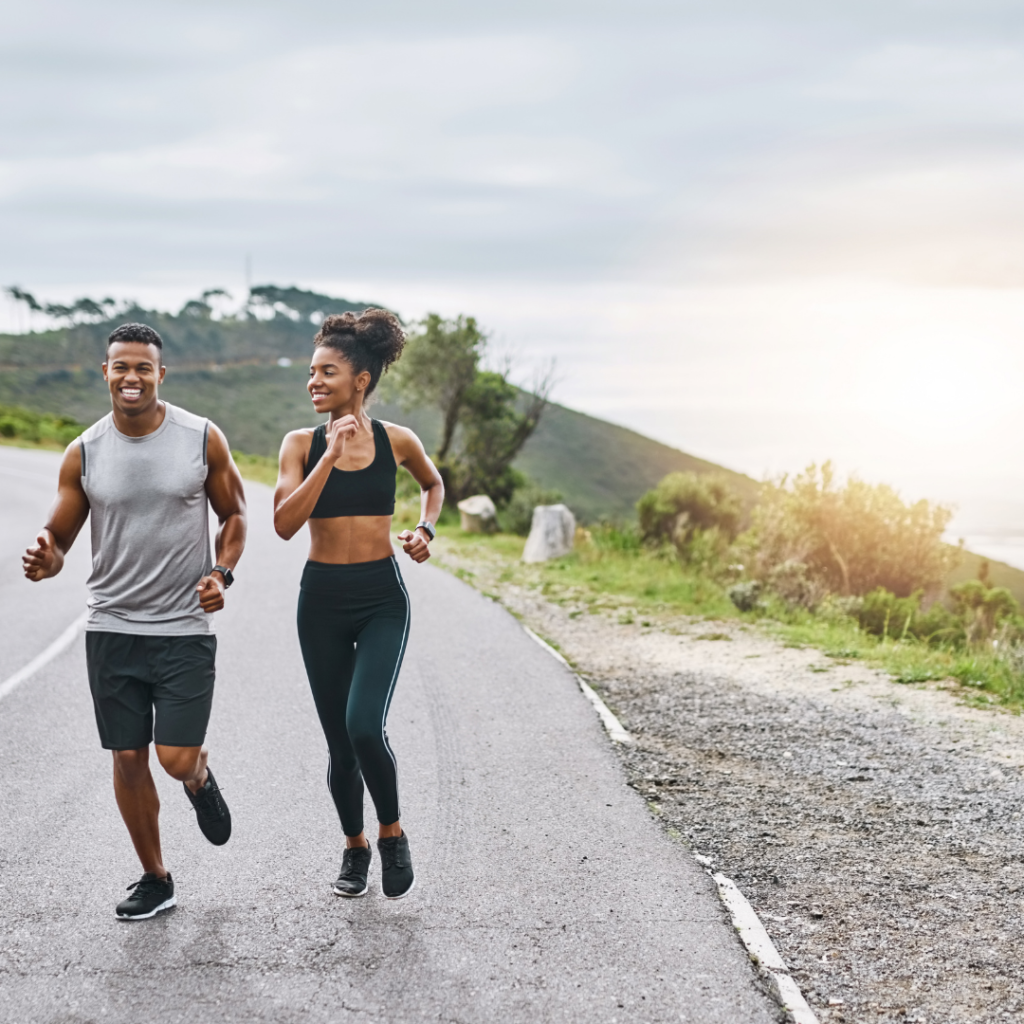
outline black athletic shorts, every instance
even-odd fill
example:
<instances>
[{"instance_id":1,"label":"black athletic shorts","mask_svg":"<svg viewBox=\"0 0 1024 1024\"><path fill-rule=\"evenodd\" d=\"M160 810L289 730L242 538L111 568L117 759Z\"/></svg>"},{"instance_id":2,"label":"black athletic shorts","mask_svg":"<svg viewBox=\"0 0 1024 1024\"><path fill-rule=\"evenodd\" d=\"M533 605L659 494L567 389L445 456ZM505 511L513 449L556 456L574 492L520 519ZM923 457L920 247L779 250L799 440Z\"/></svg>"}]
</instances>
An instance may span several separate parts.
<instances>
[{"instance_id":1,"label":"black athletic shorts","mask_svg":"<svg viewBox=\"0 0 1024 1024\"><path fill-rule=\"evenodd\" d=\"M89 631L86 635L87 670L101 742L104 749L121 750L140 749L154 742L161 745L191 747L203 745L211 710L215 675L216 637L212 635L156 636Z\"/></svg>"}]
</instances>

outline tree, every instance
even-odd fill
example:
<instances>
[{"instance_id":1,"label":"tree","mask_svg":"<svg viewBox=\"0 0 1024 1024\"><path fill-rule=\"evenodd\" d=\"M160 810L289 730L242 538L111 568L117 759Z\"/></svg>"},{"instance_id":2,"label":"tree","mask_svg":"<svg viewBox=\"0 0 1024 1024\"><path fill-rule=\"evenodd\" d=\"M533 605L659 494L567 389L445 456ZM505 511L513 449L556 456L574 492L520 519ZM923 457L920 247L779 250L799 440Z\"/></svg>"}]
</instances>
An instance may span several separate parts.
<instances>
[{"instance_id":1,"label":"tree","mask_svg":"<svg viewBox=\"0 0 1024 1024\"><path fill-rule=\"evenodd\" d=\"M14 300L24 302L32 312L43 312L43 307L32 294L24 290L17 286L8 286L5 290L10 297Z\"/></svg>"},{"instance_id":2,"label":"tree","mask_svg":"<svg viewBox=\"0 0 1024 1024\"><path fill-rule=\"evenodd\" d=\"M327 315L351 312L361 313L371 304L357 303L294 287L282 287L271 285L255 286L250 290L246 308L263 312L262 319L286 318L295 321L305 321L319 325ZM205 302L212 293L208 291L203 297Z\"/></svg>"},{"instance_id":3,"label":"tree","mask_svg":"<svg viewBox=\"0 0 1024 1024\"><path fill-rule=\"evenodd\" d=\"M509 381L510 365L498 372L480 369L488 339L473 317L460 316L450 321L431 313L421 323L421 330L410 338L401 361L397 364L394 384L404 407L436 407L441 415L441 435L435 456L451 504L473 493L488 493L498 505L506 503L523 479L512 467L512 462L538 425L550 392L551 374L539 379L530 393L523 392Z\"/></svg>"},{"instance_id":4,"label":"tree","mask_svg":"<svg viewBox=\"0 0 1024 1024\"><path fill-rule=\"evenodd\" d=\"M16 286L9 286L5 290L14 299L25 303L31 311L44 313L56 320L67 322L66 326L74 327L80 324L102 322L113 317L117 307L116 301L109 297L99 300L83 297L76 300L70 305L51 303L42 304L30 293Z\"/></svg>"},{"instance_id":5,"label":"tree","mask_svg":"<svg viewBox=\"0 0 1024 1024\"><path fill-rule=\"evenodd\" d=\"M486 338L474 318L460 316L453 320L446 320L431 312L421 323L421 332L409 338L401 361L395 366L395 384L400 390L401 402L407 407L437 407L442 417L441 437L436 453L437 462L444 462L450 453L465 402L467 392L476 379L480 360L486 345Z\"/></svg>"}]
</instances>

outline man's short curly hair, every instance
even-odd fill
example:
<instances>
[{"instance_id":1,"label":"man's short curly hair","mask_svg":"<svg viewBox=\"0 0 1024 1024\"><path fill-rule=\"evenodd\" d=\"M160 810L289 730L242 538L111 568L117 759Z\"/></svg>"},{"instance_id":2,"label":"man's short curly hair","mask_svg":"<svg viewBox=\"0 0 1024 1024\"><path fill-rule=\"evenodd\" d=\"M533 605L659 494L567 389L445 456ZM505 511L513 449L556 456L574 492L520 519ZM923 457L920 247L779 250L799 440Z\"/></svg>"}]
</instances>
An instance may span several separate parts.
<instances>
[{"instance_id":1,"label":"man's short curly hair","mask_svg":"<svg viewBox=\"0 0 1024 1024\"><path fill-rule=\"evenodd\" d=\"M163 343L162 338L156 330L147 325L139 323L127 323L119 326L109 335L107 345L107 352L112 344L119 342L136 342L156 346L162 353Z\"/></svg>"},{"instance_id":2,"label":"man's short curly hair","mask_svg":"<svg viewBox=\"0 0 1024 1024\"><path fill-rule=\"evenodd\" d=\"M315 347L331 347L350 363L356 374L368 371L371 379L366 391L367 399L374 390L381 376L400 356L405 344L405 334L397 317L391 312L377 308L369 308L357 315L351 312L332 315L325 318L314 340Z\"/></svg>"}]
</instances>

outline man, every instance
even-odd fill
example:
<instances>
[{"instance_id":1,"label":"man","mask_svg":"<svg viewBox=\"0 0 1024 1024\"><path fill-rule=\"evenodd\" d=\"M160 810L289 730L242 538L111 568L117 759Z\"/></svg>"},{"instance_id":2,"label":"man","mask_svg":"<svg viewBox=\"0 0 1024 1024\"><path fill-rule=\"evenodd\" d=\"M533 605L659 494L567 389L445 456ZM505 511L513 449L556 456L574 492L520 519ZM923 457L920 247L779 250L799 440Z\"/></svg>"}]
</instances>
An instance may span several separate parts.
<instances>
[{"instance_id":1,"label":"man","mask_svg":"<svg viewBox=\"0 0 1024 1024\"><path fill-rule=\"evenodd\" d=\"M164 771L182 782L206 839L219 846L230 838L231 818L209 766L205 738L212 702L216 645L211 616L220 609L245 543L246 515L243 486L223 433L213 424L160 400L157 393L165 375L160 334L144 324L124 324L110 335L103 370L113 409L67 448L61 465L57 497L45 527L23 557L26 578L35 582L59 574L67 553L90 514L93 558L86 639L87 669L102 746L113 751L115 799L145 873L115 910L118 919L147 919L175 905L174 883L162 860L159 830L159 799L149 767L150 742ZM208 502L219 519L215 566L210 559Z\"/></svg>"}]
</instances>

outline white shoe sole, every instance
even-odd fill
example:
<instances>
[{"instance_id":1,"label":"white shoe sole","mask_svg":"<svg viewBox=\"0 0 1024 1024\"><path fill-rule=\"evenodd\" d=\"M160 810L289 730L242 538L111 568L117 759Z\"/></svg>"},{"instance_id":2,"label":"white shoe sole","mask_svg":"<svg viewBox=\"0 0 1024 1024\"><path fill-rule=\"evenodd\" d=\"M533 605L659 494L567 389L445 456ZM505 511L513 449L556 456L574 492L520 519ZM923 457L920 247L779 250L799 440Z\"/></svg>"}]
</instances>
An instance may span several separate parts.
<instances>
[{"instance_id":1,"label":"white shoe sole","mask_svg":"<svg viewBox=\"0 0 1024 1024\"><path fill-rule=\"evenodd\" d=\"M115 915L118 920L131 921L148 919L154 917L155 915L176 905L176 897L172 896L167 900L148 913L144 914L131 915L117 914Z\"/></svg>"},{"instance_id":2,"label":"white shoe sole","mask_svg":"<svg viewBox=\"0 0 1024 1024\"><path fill-rule=\"evenodd\" d=\"M337 896L351 898L357 898L366 895L369 889L368 885L360 892L354 893L345 891L335 887L332 888L333 893Z\"/></svg>"},{"instance_id":3,"label":"white shoe sole","mask_svg":"<svg viewBox=\"0 0 1024 1024\"><path fill-rule=\"evenodd\" d=\"M404 898L412 891L415 886L416 880L414 875L413 881L407 890L399 895L391 896L382 893L387 899L396 900Z\"/></svg>"}]
</instances>

